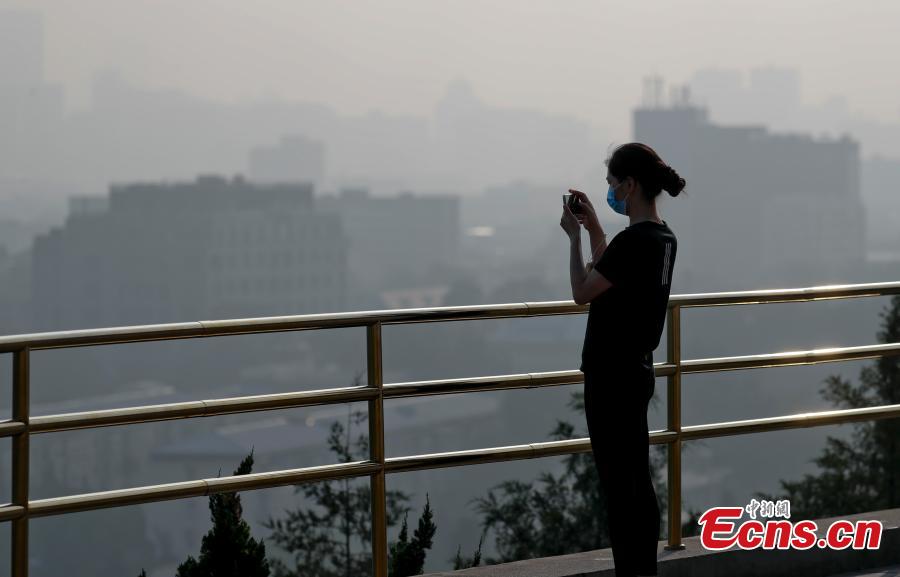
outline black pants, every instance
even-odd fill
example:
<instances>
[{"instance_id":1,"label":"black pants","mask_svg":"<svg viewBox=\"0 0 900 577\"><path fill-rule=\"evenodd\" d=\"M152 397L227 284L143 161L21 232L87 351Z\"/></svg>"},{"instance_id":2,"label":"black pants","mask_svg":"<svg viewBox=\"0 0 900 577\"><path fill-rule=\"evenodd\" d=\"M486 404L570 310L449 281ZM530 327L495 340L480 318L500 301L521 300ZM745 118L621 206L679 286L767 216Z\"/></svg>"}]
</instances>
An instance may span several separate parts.
<instances>
[{"instance_id":1,"label":"black pants","mask_svg":"<svg viewBox=\"0 0 900 577\"><path fill-rule=\"evenodd\" d=\"M649 371L645 363L626 368L620 367L585 372L584 393L586 418L594 457L608 514L608 527L617 577L657 574L657 551L660 523L660 510L650 474L647 410L655 389L655 380L651 362Z\"/></svg>"}]
</instances>

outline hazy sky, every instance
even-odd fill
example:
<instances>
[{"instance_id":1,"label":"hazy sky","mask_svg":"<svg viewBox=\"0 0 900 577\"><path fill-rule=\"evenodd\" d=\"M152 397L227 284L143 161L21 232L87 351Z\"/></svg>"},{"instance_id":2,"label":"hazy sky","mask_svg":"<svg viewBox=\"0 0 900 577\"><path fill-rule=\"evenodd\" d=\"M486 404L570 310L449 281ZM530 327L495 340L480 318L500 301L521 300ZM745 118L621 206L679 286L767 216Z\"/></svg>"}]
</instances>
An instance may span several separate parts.
<instances>
[{"instance_id":1,"label":"hazy sky","mask_svg":"<svg viewBox=\"0 0 900 577\"><path fill-rule=\"evenodd\" d=\"M758 0L737 2L721 0L637 1L433 1L179 0L0 0L0 6L39 9L45 18L47 78L65 85L69 107L86 105L92 72L105 67L119 69L129 80L155 88L173 88L209 98L232 101L268 96L325 102L345 113L363 113L372 108L398 113L428 114L452 78L465 77L479 96L492 105L537 108L615 126L640 98L642 76L655 71L669 81L683 82L699 67L747 68L772 65L800 69L804 101L815 103L833 95L846 95L852 109L882 120L900 120L900 69L899 1Z\"/></svg>"}]
</instances>

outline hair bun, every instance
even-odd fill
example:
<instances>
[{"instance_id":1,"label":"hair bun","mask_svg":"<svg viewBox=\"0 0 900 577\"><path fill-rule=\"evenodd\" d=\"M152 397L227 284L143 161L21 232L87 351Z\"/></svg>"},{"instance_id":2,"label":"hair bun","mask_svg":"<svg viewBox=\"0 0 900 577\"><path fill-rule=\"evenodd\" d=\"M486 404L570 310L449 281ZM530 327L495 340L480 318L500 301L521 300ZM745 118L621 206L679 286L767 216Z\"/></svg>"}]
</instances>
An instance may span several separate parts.
<instances>
[{"instance_id":1,"label":"hair bun","mask_svg":"<svg viewBox=\"0 0 900 577\"><path fill-rule=\"evenodd\" d=\"M663 165L661 181L662 185L661 188L669 193L673 197L677 196L684 188L686 183L685 179L680 176L670 165Z\"/></svg>"},{"instance_id":2,"label":"hair bun","mask_svg":"<svg viewBox=\"0 0 900 577\"><path fill-rule=\"evenodd\" d=\"M685 181L673 168L663 161L653 149L644 143L633 142L618 146L606 160L609 174L613 175L620 181L628 177L634 178L640 186L643 194L648 202L653 202L664 189L673 197L678 195L685 187Z\"/></svg>"}]
</instances>

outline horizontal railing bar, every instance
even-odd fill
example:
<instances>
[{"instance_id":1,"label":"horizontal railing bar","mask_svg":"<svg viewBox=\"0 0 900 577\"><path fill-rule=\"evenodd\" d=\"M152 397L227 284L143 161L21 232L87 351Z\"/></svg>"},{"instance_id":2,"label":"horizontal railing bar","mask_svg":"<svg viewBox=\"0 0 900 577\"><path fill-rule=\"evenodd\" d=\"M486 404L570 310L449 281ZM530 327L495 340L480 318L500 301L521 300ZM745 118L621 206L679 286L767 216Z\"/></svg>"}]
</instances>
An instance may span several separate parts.
<instances>
[{"instance_id":1,"label":"horizontal railing bar","mask_svg":"<svg viewBox=\"0 0 900 577\"><path fill-rule=\"evenodd\" d=\"M261 489L309 482L370 475L379 471L379 464L367 461L351 462L280 471L267 472L133 488L36 500L29 503L28 517L38 517L177 499L199 497L222 492Z\"/></svg>"},{"instance_id":2,"label":"horizontal railing bar","mask_svg":"<svg viewBox=\"0 0 900 577\"><path fill-rule=\"evenodd\" d=\"M23 506L6 504L8 505L0 506L0 522L9 521L20 518L26 515L26 510Z\"/></svg>"},{"instance_id":3,"label":"horizontal railing bar","mask_svg":"<svg viewBox=\"0 0 900 577\"><path fill-rule=\"evenodd\" d=\"M330 389L261 395L204 401L207 407L207 416L260 411L265 410L280 409L352 402L367 401L378 396L378 390L365 386Z\"/></svg>"},{"instance_id":4,"label":"horizontal railing bar","mask_svg":"<svg viewBox=\"0 0 900 577\"><path fill-rule=\"evenodd\" d=\"M87 329L5 336L0 338L0 353L26 348L37 350L195 338L308 330L360 327L376 323L387 324L402 324L574 314L587 311L587 305L577 305L572 301L549 301L551 302L519 303L360 311L220 320L213 320L179 323Z\"/></svg>"},{"instance_id":5,"label":"horizontal railing bar","mask_svg":"<svg viewBox=\"0 0 900 577\"><path fill-rule=\"evenodd\" d=\"M220 492L261 489L287 485L369 475L378 471L378 464L367 460L297 469L174 483L30 501L27 516L35 517L201 496ZM388 458L385 462L385 473L396 473L439 468L485 464L516 460L566 455L591 451L590 438L565 440ZM682 427L681 439L690 440L762 432L900 417L900 404L886 406L839 410ZM658 430L649 433L650 444L667 444L679 437L674 431ZM0 507L0 521L15 519L26 514L23 508L9 505Z\"/></svg>"},{"instance_id":6,"label":"horizontal railing bar","mask_svg":"<svg viewBox=\"0 0 900 577\"><path fill-rule=\"evenodd\" d=\"M451 467L494 463L517 460L555 456L562 456L591 451L590 438L573 439L480 449L476 449L388 458L385 463L385 473L395 473ZM651 444L663 444L673 441L677 435L670 431L651 431L649 435Z\"/></svg>"},{"instance_id":7,"label":"horizontal railing bar","mask_svg":"<svg viewBox=\"0 0 900 577\"><path fill-rule=\"evenodd\" d=\"M38 416L30 417L29 429L31 434L55 432L121 425L147 423L162 421L205 416L205 406L203 401L191 401L175 403L121 408Z\"/></svg>"},{"instance_id":8,"label":"horizontal railing bar","mask_svg":"<svg viewBox=\"0 0 900 577\"><path fill-rule=\"evenodd\" d=\"M408 472L422 470L503 462L514 460L529 459L534 457L534 447L530 444L466 450L388 458L385 463L385 473L392 473ZM565 453L582 452L590 449L589 439L574 439L576 440L557 441L557 443L565 443Z\"/></svg>"},{"instance_id":9,"label":"horizontal railing bar","mask_svg":"<svg viewBox=\"0 0 900 577\"><path fill-rule=\"evenodd\" d=\"M7 353L26 348L34 350L95 345L170 340L202 336L204 328L200 322L185 322L150 325L111 327L13 335L0 337L0 353Z\"/></svg>"},{"instance_id":10,"label":"horizontal railing bar","mask_svg":"<svg viewBox=\"0 0 900 577\"><path fill-rule=\"evenodd\" d=\"M795 428L812 427L900 417L900 404L796 414L792 415L698 425L682 427L682 438L687 440L708 438L784 430Z\"/></svg>"},{"instance_id":11,"label":"horizontal railing bar","mask_svg":"<svg viewBox=\"0 0 900 577\"><path fill-rule=\"evenodd\" d=\"M826 348L801 351L795 351L726 357L699 359L681 360L681 373L693 373L787 366L806 365L823 363L886 357L900 354L900 342L858 346Z\"/></svg>"},{"instance_id":12,"label":"horizontal railing bar","mask_svg":"<svg viewBox=\"0 0 900 577\"><path fill-rule=\"evenodd\" d=\"M330 404L366 401L377 397L377 390L364 386L205 400L49 415L35 416L30 419L29 432L34 434L202 417ZM393 398L552 386L583 383L583 372L575 370L493 376L399 383L385 385L385 397ZM14 435L24 430L24 424L10 421L0 423L0 437ZM655 366L657 376L664 376L675 370L674 366L658 362Z\"/></svg>"},{"instance_id":13,"label":"horizontal railing bar","mask_svg":"<svg viewBox=\"0 0 900 577\"><path fill-rule=\"evenodd\" d=\"M584 374L578 370L567 370L477 377L393 383L384 385L384 394L386 398L392 398L505 390L524 388L533 388L584 383ZM667 376L676 370L673 364L657 363L654 365L656 377Z\"/></svg>"},{"instance_id":14,"label":"horizontal railing bar","mask_svg":"<svg viewBox=\"0 0 900 577\"><path fill-rule=\"evenodd\" d=\"M840 299L900 294L900 281L839 285L827 285L799 288L740 291L671 295L669 301L669 306L692 307L755 304Z\"/></svg>"},{"instance_id":15,"label":"horizontal railing bar","mask_svg":"<svg viewBox=\"0 0 900 577\"><path fill-rule=\"evenodd\" d=\"M8 420L0 422L0 438L8 437L19 434L27 428L24 422Z\"/></svg>"},{"instance_id":16,"label":"horizontal railing bar","mask_svg":"<svg viewBox=\"0 0 900 577\"><path fill-rule=\"evenodd\" d=\"M366 326L377 322L383 324L399 324L574 314L586 312L589 305L577 305L572 300L560 301L528 302L479 305L360 311L190 322L63 331L4 336L0 338L0 352L10 352L27 347L36 350L72 347L260 333ZM900 294L900 282L886 282L848 285L831 285L802 288L671 295L668 306L690 307L783 302Z\"/></svg>"},{"instance_id":17,"label":"horizontal railing bar","mask_svg":"<svg viewBox=\"0 0 900 577\"><path fill-rule=\"evenodd\" d=\"M31 417L29 427L30 433L42 433L110 426L145 423L187 418L203 417L339 403L366 401L378 396L377 390L364 386L350 387L216 399L165 404Z\"/></svg>"},{"instance_id":18,"label":"horizontal railing bar","mask_svg":"<svg viewBox=\"0 0 900 577\"><path fill-rule=\"evenodd\" d=\"M574 384L583 382L584 375L579 371L558 371L536 381L531 373L488 376L467 378L406 382L387 384L383 386L385 398L393 398L490 391L568 384Z\"/></svg>"}]
</instances>

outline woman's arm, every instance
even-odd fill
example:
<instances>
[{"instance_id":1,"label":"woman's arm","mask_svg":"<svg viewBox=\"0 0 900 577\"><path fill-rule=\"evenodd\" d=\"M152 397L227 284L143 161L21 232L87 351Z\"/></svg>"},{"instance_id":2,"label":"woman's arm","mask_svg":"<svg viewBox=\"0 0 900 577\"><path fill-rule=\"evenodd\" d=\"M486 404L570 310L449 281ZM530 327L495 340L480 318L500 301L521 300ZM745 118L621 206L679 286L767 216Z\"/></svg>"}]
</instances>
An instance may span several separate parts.
<instances>
[{"instance_id":1,"label":"woman's arm","mask_svg":"<svg viewBox=\"0 0 900 577\"><path fill-rule=\"evenodd\" d=\"M589 270L582 265L582 258L581 239L580 234L575 234L570 237L570 281L574 298L577 289L583 283L588 274Z\"/></svg>"},{"instance_id":2,"label":"woman's arm","mask_svg":"<svg viewBox=\"0 0 900 577\"><path fill-rule=\"evenodd\" d=\"M606 235L602 230L602 228L592 228L588 229L592 254L591 261L592 263L596 263L599 259L607 245L606 240Z\"/></svg>"},{"instance_id":3,"label":"woman's arm","mask_svg":"<svg viewBox=\"0 0 900 577\"><path fill-rule=\"evenodd\" d=\"M570 277L573 299L579 305L588 303L612 285L604 276L593 269L593 262L583 268L581 264L582 260L580 235L574 235L570 240Z\"/></svg>"},{"instance_id":4,"label":"woman's arm","mask_svg":"<svg viewBox=\"0 0 900 577\"><path fill-rule=\"evenodd\" d=\"M570 277L573 299L577 304L585 304L610 287L611 283L601 274L594 269L583 265L581 246L580 224L574 213L564 204L560 224L567 234L570 241ZM599 246L602 255L605 251L605 242L601 242Z\"/></svg>"}]
</instances>

